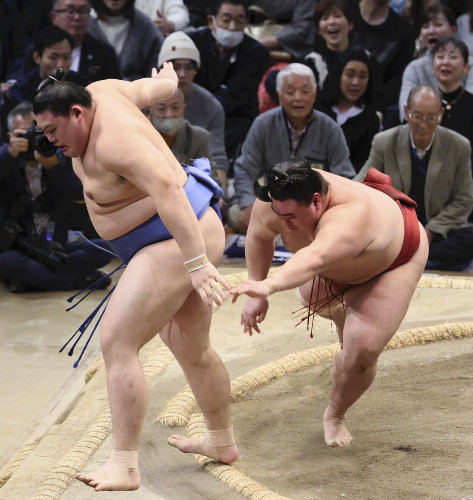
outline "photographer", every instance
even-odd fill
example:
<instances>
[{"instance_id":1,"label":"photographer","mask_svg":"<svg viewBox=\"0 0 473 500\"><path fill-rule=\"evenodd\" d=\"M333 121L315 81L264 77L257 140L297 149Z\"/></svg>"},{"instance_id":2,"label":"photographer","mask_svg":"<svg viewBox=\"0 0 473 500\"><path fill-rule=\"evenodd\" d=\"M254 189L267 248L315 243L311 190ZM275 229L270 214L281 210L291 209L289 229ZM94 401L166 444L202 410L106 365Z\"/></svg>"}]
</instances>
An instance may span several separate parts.
<instances>
[{"instance_id":1,"label":"photographer","mask_svg":"<svg viewBox=\"0 0 473 500\"><path fill-rule=\"evenodd\" d=\"M11 292L17 293L29 290L60 290L81 289L105 275L96 269L103 266L112 260L110 254L91 245L81 238L75 240L68 236L74 232L69 229L80 229L93 237L88 225L90 221L84 217L85 210L81 183L74 173L69 160L46 139L42 131L36 127L31 102L22 102L8 114L9 143L0 146L0 281L6 282ZM108 249L104 241L97 238L93 242ZM109 277L100 284L102 289L111 283Z\"/></svg>"}]
</instances>

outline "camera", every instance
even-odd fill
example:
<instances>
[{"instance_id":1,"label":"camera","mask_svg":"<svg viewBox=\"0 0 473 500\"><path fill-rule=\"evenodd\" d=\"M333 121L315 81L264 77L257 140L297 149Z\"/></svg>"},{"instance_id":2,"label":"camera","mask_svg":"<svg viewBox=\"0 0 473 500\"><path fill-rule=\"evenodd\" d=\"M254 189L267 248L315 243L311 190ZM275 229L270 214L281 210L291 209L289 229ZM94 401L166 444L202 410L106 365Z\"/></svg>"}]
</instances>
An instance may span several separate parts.
<instances>
[{"instance_id":1,"label":"camera","mask_svg":"<svg viewBox=\"0 0 473 500\"><path fill-rule=\"evenodd\" d=\"M57 150L57 147L47 139L43 131L35 124L26 131L26 133L19 136L28 139L28 150L25 152L18 153L18 158L24 161L36 161L34 155L34 151L36 151L41 155L45 157L51 157L55 155Z\"/></svg>"},{"instance_id":2,"label":"camera","mask_svg":"<svg viewBox=\"0 0 473 500\"><path fill-rule=\"evenodd\" d=\"M27 235L18 221L11 220L7 220L0 232L0 251L6 251L11 249L15 249L21 251L31 258L49 267L56 272L63 272L68 256L62 245L55 241L49 241L44 238L35 238Z\"/></svg>"}]
</instances>

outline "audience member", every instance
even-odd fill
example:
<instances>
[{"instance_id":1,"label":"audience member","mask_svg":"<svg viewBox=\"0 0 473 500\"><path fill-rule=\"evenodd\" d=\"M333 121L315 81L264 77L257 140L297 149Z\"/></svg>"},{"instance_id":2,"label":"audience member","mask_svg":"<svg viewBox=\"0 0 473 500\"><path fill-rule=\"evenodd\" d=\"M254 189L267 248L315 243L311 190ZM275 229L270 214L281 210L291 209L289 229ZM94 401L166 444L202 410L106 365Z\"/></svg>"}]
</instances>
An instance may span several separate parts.
<instances>
[{"instance_id":1,"label":"audience member","mask_svg":"<svg viewBox=\"0 0 473 500\"><path fill-rule=\"evenodd\" d=\"M377 134L374 138L370 155L365 165L355 178L362 181L369 169L373 167L391 176L394 187L402 191L417 202L417 214L420 222L425 226L430 246L427 268L451 270L460 270L466 268L473 257L473 226L468 223L468 217L473 207L473 192L471 162L471 147L469 141L458 133L440 126L443 111L440 93L434 87L422 86L411 89L404 109L407 123Z\"/></svg>"},{"instance_id":2,"label":"audience member","mask_svg":"<svg viewBox=\"0 0 473 500\"><path fill-rule=\"evenodd\" d=\"M403 74L401 90L399 96L399 103L400 117L401 123L404 119L404 107L410 90L415 87L421 85L428 85L433 87L437 87L438 83L433 71L433 50L438 41L454 36L457 31L456 20L454 14L447 6L440 4L434 4L427 8L421 19L420 35L424 43L428 48L427 53L423 56L410 62ZM466 90L473 91L473 73L467 75L465 85Z\"/></svg>"},{"instance_id":3,"label":"audience member","mask_svg":"<svg viewBox=\"0 0 473 500\"><path fill-rule=\"evenodd\" d=\"M210 133L206 130L198 126L192 125L184 118L185 103L184 102L184 96L181 90L177 89L174 95L164 101L157 102L149 107L149 118L155 128L162 136L174 155L181 164L192 165L192 160L203 157L211 159L209 145Z\"/></svg>"},{"instance_id":4,"label":"audience member","mask_svg":"<svg viewBox=\"0 0 473 500\"><path fill-rule=\"evenodd\" d=\"M278 33L257 38L259 42L265 46L269 51L285 51L295 59L299 59L303 57L312 49L315 39L316 30L312 20L313 12L316 4L316 0L279 0L277 3L272 0L254 0L250 8L256 8L264 13L265 17L277 24L281 28Z\"/></svg>"},{"instance_id":5,"label":"audience member","mask_svg":"<svg viewBox=\"0 0 473 500\"><path fill-rule=\"evenodd\" d=\"M17 293L29 290L69 290L75 288L83 288L105 275L96 269L103 266L112 260L110 254L82 240L68 239L69 229L69 215L75 211L71 207L74 199L83 201L82 186L69 161L46 138L43 132L35 127L32 106L28 101L16 106L8 115L10 142L0 147L0 281L6 282L11 292ZM99 287L104 288L110 284L110 278L104 278ZM105 246L104 240L94 239L93 243Z\"/></svg>"},{"instance_id":6,"label":"audience member","mask_svg":"<svg viewBox=\"0 0 473 500\"><path fill-rule=\"evenodd\" d=\"M325 80L330 72L339 66L339 56L350 47L350 35L354 24L354 15L352 3L348 0L321 0L315 7L313 18L317 33L312 51L304 57L301 61L312 69L316 78L318 99L323 98ZM264 86L266 93L261 92L261 83L258 95L260 99L259 103L261 112L277 105L276 81L277 73L275 65L264 80ZM268 97L273 100L274 106L267 105ZM261 109L264 102L265 108Z\"/></svg>"},{"instance_id":7,"label":"audience member","mask_svg":"<svg viewBox=\"0 0 473 500\"><path fill-rule=\"evenodd\" d=\"M260 80L271 62L268 50L258 42L247 35L243 32L248 23L247 16L246 3L242 0L220 0L215 7L213 15L208 15L208 26L200 28L189 34L200 52L201 63L194 81L207 89L221 102L225 112L225 137L227 154L230 160L235 158L251 124L258 114L257 90Z\"/></svg>"},{"instance_id":8,"label":"audience member","mask_svg":"<svg viewBox=\"0 0 473 500\"><path fill-rule=\"evenodd\" d=\"M470 66L468 62L469 55L467 46L461 41L454 38L449 38L439 41L433 50L433 64L434 74L437 79L442 98L442 103L444 112L441 125L459 133L468 139L473 148L473 94L467 91L462 85L462 80L469 70Z\"/></svg>"},{"instance_id":9,"label":"audience member","mask_svg":"<svg viewBox=\"0 0 473 500\"><path fill-rule=\"evenodd\" d=\"M87 33L90 10L89 0L53 0L53 9L51 13L52 23L69 33L74 38L74 47L72 52L70 69L79 73L94 81L111 78L121 79L121 74L115 50L107 43L103 42ZM33 47L26 51L23 63L23 72L29 72L35 64L32 57Z\"/></svg>"},{"instance_id":10,"label":"audience member","mask_svg":"<svg viewBox=\"0 0 473 500\"><path fill-rule=\"evenodd\" d=\"M381 84L381 91L384 101L383 110L376 107L378 111L383 111L383 128L386 129L399 124L399 113L398 102L403 72L413 56L415 36L414 31L407 21L392 10L389 6L390 0L360 0L358 7L355 11L355 18L352 43L359 45L370 52L377 60L379 64L379 76Z\"/></svg>"},{"instance_id":11,"label":"audience member","mask_svg":"<svg viewBox=\"0 0 473 500\"><path fill-rule=\"evenodd\" d=\"M352 3L348 0L321 0L315 7L313 19L317 30L317 36L314 44L313 51L306 55L304 59L304 63L311 67L316 78L319 96L324 87L324 83L327 76L336 63L338 59L339 54L344 52L350 46L350 34L354 25L354 13Z\"/></svg>"},{"instance_id":12,"label":"audience member","mask_svg":"<svg viewBox=\"0 0 473 500\"><path fill-rule=\"evenodd\" d=\"M164 62L172 62L178 77L178 87L183 92L185 105L184 118L193 125L201 127L210 132L210 151L222 188L225 193L227 185L227 173L229 169L229 164L225 147L225 115L222 105L209 91L193 82L195 76L200 65L200 54L194 43L189 36L182 32L175 32L166 37L159 54L158 63L158 68L161 68Z\"/></svg>"},{"instance_id":13,"label":"audience member","mask_svg":"<svg viewBox=\"0 0 473 500\"><path fill-rule=\"evenodd\" d=\"M189 14L186 6L184 5L183 0L136 0L135 6L149 17L164 36L166 36L176 31L180 31L189 25Z\"/></svg>"},{"instance_id":14,"label":"audience member","mask_svg":"<svg viewBox=\"0 0 473 500\"><path fill-rule=\"evenodd\" d=\"M316 83L311 69L301 63L292 63L281 70L277 77L277 90L281 106L270 110L255 118L242 148L242 153L235 162L234 190L238 203L231 206L229 210L229 222L233 230L242 233L246 233L255 197L253 186L256 179L267 174L276 163L291 159L306 159L313 168L320 168L350 178L354 176L355 172L349 160L349 150L341 129L333 120L321 112L313 110L316 94Z\"/></svg>"},{"instance_id":15,"label":"audience member","mask_svg":"<svg viewBox=\"0 0 473 500\"><path fill-rule=\"evenodd\" d=\"M373 58L361 48L352 47L343 52L340 58L340 64L326 78L327 87L322 99L319 95L316 101L315 108L333 118L341 127L350 151L350 160L357 173L365 163L369 155L374 135L380 131L380 122L373 106L374 99L373 78Z\"/></svg>"},{"instance_id":16,"label":"audience member","mask_svg":"<svg viewBox=\"0 0 473 500\"><path fill-rule=\"evenodd\" d=\"M135 0L91 0L91 4L94 9L91 13L88 29L89 34L111 45L115 49L123 79L130 81L145 77L149 77L158 57L159 51L164 38L162 34L147 15L134 7Z\"/></svg>"},{"instance_id":17,"label":"audience member","mask_svg":"<svg viewBox=\"0 0 473 500\"><path fill-rule=\"evenodd\" d=\"M78 84L84 86L91 83L90 79L74 71L70 70L71 60L71 56L74 45L74 40L70 34L58 27L53 25L45 28L38 33L34 45L34 50L32 56L36 66L33 70L24 75L19 81L12 86L9 92L9 96L15 104L22 101L28 101L32 102L38 85L52 74L55 69L61 67L65 73L64 79Z\"/></svg>"}]
</instances>

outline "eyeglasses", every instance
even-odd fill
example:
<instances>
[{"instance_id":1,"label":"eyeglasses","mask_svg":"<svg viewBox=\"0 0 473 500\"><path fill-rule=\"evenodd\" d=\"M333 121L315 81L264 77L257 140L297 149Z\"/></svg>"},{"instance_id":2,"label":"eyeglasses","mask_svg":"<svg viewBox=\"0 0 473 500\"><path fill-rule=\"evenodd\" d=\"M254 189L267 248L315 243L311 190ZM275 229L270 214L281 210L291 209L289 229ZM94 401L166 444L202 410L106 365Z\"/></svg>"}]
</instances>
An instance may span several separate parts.
<instances>
[{"instance_id":1,"label":"eyeglasses","mask_svg":"<svg viewBox=\"0 0 473 500\"><path fill-rule=\"evenodd\" d=\"M84 17L88 16L90 12L90 8L86 7L76 9L71 7L67 7L69 8L55 10L52 12L63 14L67 17L72 19L75 15L76 14L82 17Z\"/></svg>"},{"instance_id":2,"label":"eyeglasses","mask_svg":"<svg viewBox=\"0 0 473 500\"><path fill-rule=\"evenodd\" d=\"M437 123L441 115L437 114L430 114L425 116L420 113L408 113L409 118L416 124L420 124L425 121L428 125L433 125Z\"/></svg>"},{"instance_id":3,"label":"eyeglasses","mask_svg":"<svg viewBox=\"0 0 473 500\"><path fill-rule=\"evenodd\" d=\"M176 73L182 70L186 71L184 72L189 72L195 70L195 66L192 64L182 64L184 65L173 63L173 67Z\"/></svg>"}]
</instances>

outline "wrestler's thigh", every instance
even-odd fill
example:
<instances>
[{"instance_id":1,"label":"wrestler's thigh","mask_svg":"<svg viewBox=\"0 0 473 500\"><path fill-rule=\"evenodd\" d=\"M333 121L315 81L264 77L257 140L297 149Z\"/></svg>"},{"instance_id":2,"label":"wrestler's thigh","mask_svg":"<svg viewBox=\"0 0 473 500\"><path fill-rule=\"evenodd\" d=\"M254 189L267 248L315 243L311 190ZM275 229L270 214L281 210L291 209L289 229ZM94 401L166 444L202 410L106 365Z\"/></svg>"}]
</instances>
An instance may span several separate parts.
<instances>
[{"instance_id":1,"label":"wrestler's thigh","mask_svg":"<svg viewBox=\"0 0 473 500\"><path fill-rule=\"evenodd\" d=\"M189 273L183 263L183 257L175 240L168 240L143 247L130 261L120 279L108 305L104 316L101 331L102 344L112 340L116 344L123 342L138 349L156 335L182 307L193 289ZM225 242L222 222L211 208L199 221L209 259L216 265L222 256Z\"/></svg>"},{"instance_id":2,"label":"wrestler's thigh","mask_svg":"<svg viewBox=\"0 0 473 500\"><path fill-rule=\"evenodd\" d=\"M379 353L396 332L404 318L415 290L424 268L428 253L428 243L423 229L421 235L421 242L417 251L409 262L388 272L384 273L364 284L355 286L345 293L346 317L344 329L344 349L349 349L353 347L361 347Z\"/></svg>"},{"instance_id":3,"label":"wrestler's thigh","mask_svg":"<svg viewBox=\"0 0 473 500\"><path fill-rule=\"evenodd\" d=\"M316 276L299 287L299 291L302 297L307 303L314 304L319 308L321 308L318 314L325 317L325 315L333 314L335 310L338 306L342 307L341 303L339 298L333 298L331 293L323 278Z\"/></svg>"},{"instance_id":4,"label":"wrestler's thigh","mask_svg":"<svg viewBox=\"0 0 473 500\"><path fill-rule=\"evenodd\" d=\"M138 349L155 336L180 308L193 288L177 244L174 239L150 245L142 249L131 259L121 277L107 307L103 320L101 330L102 347L112 341L117 345L121 342Z\"/></svg>"}]
</instances>

